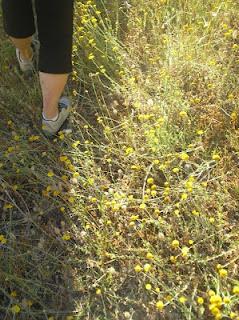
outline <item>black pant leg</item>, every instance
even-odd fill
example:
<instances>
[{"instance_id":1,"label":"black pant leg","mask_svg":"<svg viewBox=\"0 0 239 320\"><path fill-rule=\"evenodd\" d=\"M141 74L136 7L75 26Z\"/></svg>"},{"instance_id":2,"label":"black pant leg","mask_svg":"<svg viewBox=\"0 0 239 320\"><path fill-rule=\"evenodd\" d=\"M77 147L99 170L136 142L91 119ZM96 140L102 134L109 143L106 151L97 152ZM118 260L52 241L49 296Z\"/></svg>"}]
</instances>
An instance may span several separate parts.
<instances>
[{"instance_id":1,"label":"black pant leg","mask_svg":"<svg viewBox=\"0 0 239 320\"><path fill-rule=\"evenodd\" d=\"M39 71L47 73L60 74L72 72L72 49L73 27L73 22L74 0L36 0L37 23L38 29L38 35L40 43L39 66Z\"/></svg>"},{"instance_id":2,"label":"black pant leg","mask_svg":"<svg viewBox=\"0 0 239 320\"><path fill-rule=\"evenodd\" d=\"M32 0L2 0L3 24L5 31L9 36L17 38L25 38L31 36L35 33L35 27L33 11L32 4Z\"/></svg>"}]
</instances>

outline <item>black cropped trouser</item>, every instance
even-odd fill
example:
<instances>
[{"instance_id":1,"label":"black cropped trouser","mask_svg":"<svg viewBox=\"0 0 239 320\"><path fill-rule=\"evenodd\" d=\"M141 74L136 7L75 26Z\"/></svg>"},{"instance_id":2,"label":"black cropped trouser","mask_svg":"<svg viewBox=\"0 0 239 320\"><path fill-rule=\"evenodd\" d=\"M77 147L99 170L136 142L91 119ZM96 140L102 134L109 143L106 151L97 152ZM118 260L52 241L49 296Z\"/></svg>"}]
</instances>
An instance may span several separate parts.
<instances>
[{"instance_id":1,"label":"black cropped trouser","mask_svg":"<svg viewBox=\"0 0 239 320\"><path fill-rule=\"evenodd\" d=\"M16 38L25 38L31 36L35 33L37 27L38 35L38 39L40 43L39 61L38 65L41 72L58 74L65 73L70 73L72 70L72 49L73 27L73 22L74 0L35 0L36 15L37 17L35 26L33 10L32 0L2 0L3 22L5 32L10 36Z\"/></svg>"}]
</instances>

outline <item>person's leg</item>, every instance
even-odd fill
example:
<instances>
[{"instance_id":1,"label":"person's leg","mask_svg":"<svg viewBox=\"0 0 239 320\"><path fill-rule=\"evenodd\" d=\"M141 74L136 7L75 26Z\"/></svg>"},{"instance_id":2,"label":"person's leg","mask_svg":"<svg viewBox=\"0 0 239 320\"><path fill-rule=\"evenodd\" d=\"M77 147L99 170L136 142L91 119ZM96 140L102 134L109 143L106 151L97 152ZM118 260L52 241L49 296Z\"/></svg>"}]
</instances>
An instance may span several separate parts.
<instances>
[{"instance_id":1,"label":"person's leg","mask_svg":"<svg viewBox=\"0 0 239 320\"><path fill-rule=\"evenodd\" d=\"M39 66L39 74L43 100L43 109L46 118L53 118L58 112L58 107L57 103L63 91L67 81L68 76L72 71L72 47L73 25L73 0L35 0L37 16L38 32L40 43ZM31 36L35 33L35 29L34 18L31 0L2 0L3 17L4 27L6 32L11 38L14 43L21 51L22 56L28 58L30 53L29 44L31 40ZM66 116L68 111L64 110L58 122L62 122ZM55 124L54 129L58 126Z\"/></svg>"},{"instance_id":2,"label":"person's leg","mask_svg":"<svg viewBox=\"0 0 239 320\"><path fill-rule=\"evenodd\" d=\"M32 4L31 0L2 0L3 23L5 31L17 49L18 48L20 51L20 55L23 60L30 60L33 54L31 46L32 36L35 32L34 16L33 13Z\"/></svg>"},{"instance_id":3,"label":"person's leg","mask_svg":"<svg viewBox=\"0 0 239 320\"><path fill-rule=\"evenodd\" d=\"M56 120L58 115L58 102L61 95L64 90L68 78L68 74L51 74L47 73L39 72L40 78L40 82L42 91L43 99L43 116L46 120L51 119L52 119Z\"/></svg>"},{"instance_id":4,"label":"person's leg","mask_svg":"<svg viewBox=\"0 0 239 320\"><path fill-rule=\"evenodd\" d=\"M40 43L39 66L39 73L43 99L43 114L46 119L52 119L56 117L58 113L58 101L64 90L69 75L72 70L72 48L73 26L73 0L36 0L36 6L38 30L38 34Z\"/></svg>"}]
</instances>

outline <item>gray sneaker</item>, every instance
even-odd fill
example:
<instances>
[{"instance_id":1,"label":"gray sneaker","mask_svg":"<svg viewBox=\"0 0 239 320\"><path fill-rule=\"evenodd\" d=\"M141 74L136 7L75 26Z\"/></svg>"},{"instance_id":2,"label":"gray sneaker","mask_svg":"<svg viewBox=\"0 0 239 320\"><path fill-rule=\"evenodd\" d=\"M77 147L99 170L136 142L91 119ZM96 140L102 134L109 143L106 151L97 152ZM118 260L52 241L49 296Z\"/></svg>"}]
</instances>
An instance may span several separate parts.
<instances>
[{"instance_id":1,"label":"gray sneaker","mask_svg":"<svg viewBox=\"0 0 239 320\"><path fill-rule=\"evenodd\" d=\"M53 121L54 120L45 120L42 116L42 129L44 134L48 137L52 137L57 134L63 124L67 118L72 108L71 105L70 99L68 97L62 96L64 97L61 97L58 104L58 108L59 112L57 120Z\"/></svg>"}]
</instances>

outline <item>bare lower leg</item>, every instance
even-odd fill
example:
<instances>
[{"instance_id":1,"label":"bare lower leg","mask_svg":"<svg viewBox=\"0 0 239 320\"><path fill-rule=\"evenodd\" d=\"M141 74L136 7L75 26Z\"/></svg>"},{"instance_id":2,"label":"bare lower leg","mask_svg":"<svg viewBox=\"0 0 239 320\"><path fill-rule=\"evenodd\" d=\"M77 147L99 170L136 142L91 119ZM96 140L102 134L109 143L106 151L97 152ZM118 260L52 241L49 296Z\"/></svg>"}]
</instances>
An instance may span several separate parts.
<instances>
[{"instance_id":1,"label":"bare lower leg","mask_svg":"<svg viewBox=\"0 0 239 320\"><path fill-rule=\"evenodd\" d=\"M10 38L14 45L14 46L20 50L20 54L21 58L25 59L26 60L31 60L33 53L31 46L32 38L32 36L29 37L25 38L23 38L19 39L11 37Z\"/></svg>"},{"instance_id":2,"label":"bare lower leg","mask_svg":"<svg viewBox=\"0 0 239 320\"><path fill-rule=\"evenodd\" d=\"M65 86L67 82L68 76L70 74L51 74L47 73L39 72L40 82L42 92L43 102L43 113L45 117L51 119L58 115L58 102L61 96Z\"/></svg>"}]
</instances>

